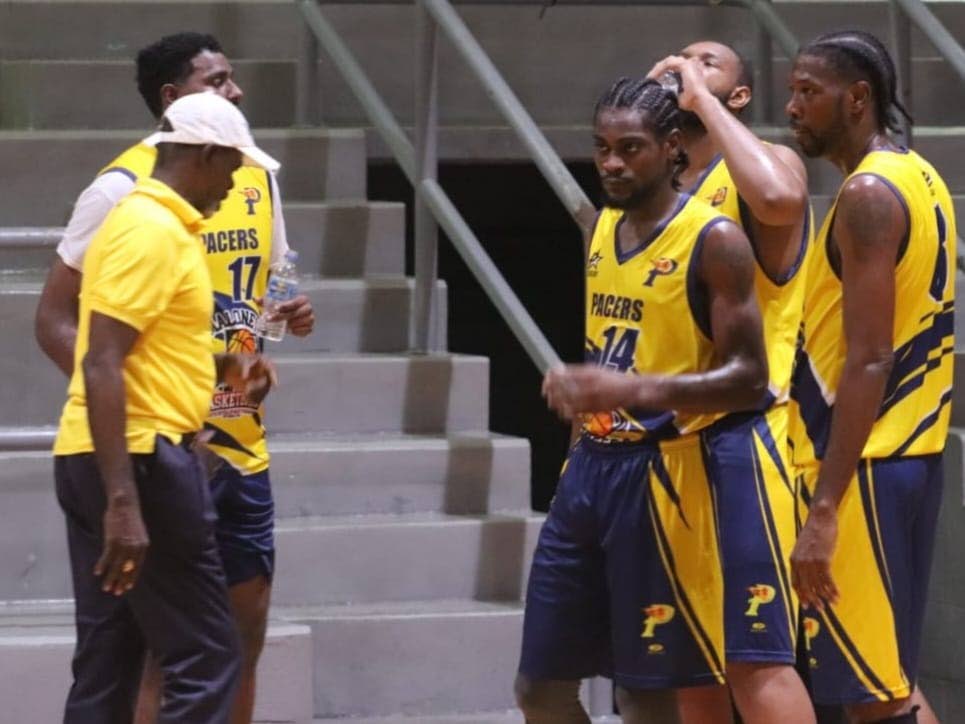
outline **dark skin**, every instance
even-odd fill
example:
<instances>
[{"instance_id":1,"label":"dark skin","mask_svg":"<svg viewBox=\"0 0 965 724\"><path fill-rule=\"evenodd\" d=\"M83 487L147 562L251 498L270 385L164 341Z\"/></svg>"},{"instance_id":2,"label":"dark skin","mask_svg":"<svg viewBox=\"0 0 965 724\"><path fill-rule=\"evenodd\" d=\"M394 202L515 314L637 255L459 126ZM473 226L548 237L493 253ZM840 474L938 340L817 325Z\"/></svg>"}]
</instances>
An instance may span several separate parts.
<instances>
[{"instance_id":1,"label":"dark skin","mask_svg":"<svg viewBox=\"0 0 965 724\"><path fill-rule=\"evenodd\" d=\"M793 150L785 146L763 143L740 121L739 116L752 99L751 88L740 84L742 68L739 56L726 45L708 40L690 44L678 54L664 59L655 65L647 77L656 78L669 70L681 74L683 90L678 99L680 109L696 114L703 127L684 127L683 143L690 157L690 166L680 178L684 189L692 188L717 154L722 154L739 192L751 211L750 234L755 241L757 254L765 271L773 279L780 279L792 268L798 258L808 204L807 177L802 161Z\"/></svg>"},{"instance_id":2,"label":"dark skin","mask_svg":"<svg viewBox=\"0 0 965 724\"><path fill-rule=\"evenodd\" d=\"M845 183L840 192L831 237L833 254L839 266L843 293L843 329L847 352L833 410L828 447L821 465L808 517L792 554L792 582L804 605L821 609L837 602L840 595L830 572L838 533L837 510L856 469L883 399L885 385L893 365L893 328L895 304L895 267L908 223L900 203L886 185L874 176L859 176ZM791 99L785 107L797 140L807 156L827 158L845 174L851 173L868 153L875 150L895 150L877 117L870 83L840 76L821 56L798 56L791 75ZM867 722L909 711L911 698L898 701L850 706L852 721Z\"/></svg>"},{"instance_id":3,"label":"dark skin","mask_svg":"<svg viewBox=\"0 0 965 724\"><path fill-rule=\"evenodd\" d=\"M135 328L104 314L92 312L87 353L81 363L84 379L90 428L107 503L104 515L104 548L93 574L103 577L102 590L120 595L133 588L141 569L149 544L136 488L132 461L127 449L125 391L123 372L124 360L141 334ZM177 147L160 151L154 177L163 181L198 209L217 208L233 185L232 175L242 162L238 150L212 146L194 147ZM274 367L262 357L249 355L219 355L216 360L218 378L255 397L263 397L276 381Z\"/></svg>"},{"instance_id":4,"label":"dark skin","mask_svg":"<svg viewBox=\"0 0 965 724\"><path fill-rule=\"evenodd\" d=\"M639 407L699 412L744 410L758 401L766 388L767 371L760 317L753 291L753 256L745 235L733 224L722 221L707 234L700 260L699 277L708 290L710 320L716 356L715 368L704 372L681 375L640 374L628 375L591 365L572 365L547 373L542 390L549 406L567 420L580 414L624 407ZM665 138L657 138L646 125L639 111L609 110L600 113L595 125L595 163L610 205L631 204L618 241L625 252L639 246L662 220L670 214L680 197L670 184L674 160L680 148L680 133L672 130Z\"/></svg>"},{"instance_id":5,"label":"dark skin","mask_svg":"<svg viewBox=\"0 0 965 724\"><path fill-rule=\"evenodd\" d=\"M35 320L35 335L39 345L46 355L69 377L73 373L78 316L78 299L81 283L81 274L56 257L52 264L38 304ZM160 90L162 109L166 108L181 96L203 91L214 92L239 105L244 94L234 80L232 67L224 55L204 49L192 61L192 71L183 82L165 84ZM289 332L303 338L312 332L314 325L314 313L307 295L299 295L279 307L278 315L287 321Z\"/></svg>"}]
</instances>

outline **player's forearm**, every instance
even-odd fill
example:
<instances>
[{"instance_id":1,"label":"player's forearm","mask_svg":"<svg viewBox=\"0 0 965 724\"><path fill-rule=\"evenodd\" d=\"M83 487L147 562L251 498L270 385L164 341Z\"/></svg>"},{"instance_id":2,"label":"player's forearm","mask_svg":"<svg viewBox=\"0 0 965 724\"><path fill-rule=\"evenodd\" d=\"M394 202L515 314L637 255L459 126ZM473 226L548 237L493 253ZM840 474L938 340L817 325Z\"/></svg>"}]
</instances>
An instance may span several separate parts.
<instances>
[{"instance_id":1,"label":"player's forearm","mask_svg":"<svg viewBox=\"0 0 965 724\"><path fill-rule=\"evenodd\" d=\"M750 357L738 357L708 372L641 378L637 406L652 409L668 409L697 413L732 412L750 409L760 403L767 390L767 363Z\"/></svg>"},{"instance_id":2,"label":"player's forearm","mask_svg":"<svg viewBox=\"0 0 965 724\"><path fill-rule=\"evenodd\" d=\"M134 472L126 441L126 394L121 366L112 360L99 359L88 355L82 362L89 424L95 451L95 456L101 476L108 505L138 505L138 497L134 479Z\"/></svg>"},{"instance_id":3,"label":"player's forearm","mask_svg":"<svg viewBox=\"0 0 965 724\"><path fill-rule=\"evenodd\" d=\"M738 191L757 219L765 224L776 226L790 225L798 222L805 210L807 202L806 182L777 156L775 152L758 138L714 97L708 93L698 97L696 111L707 129L716 149L720 149Z\"/></svg>"},{"instance_id":4,"label":"player's forearm","mask_svg":"<svg viewBox=\"0 0 965 724\"><path fill-rule=\"evenodd\" d=\"M39 310L35 322L35 337L41 349L56 365L69 378L73 373L77 328L75 320L58 319Z\"/></svg>"},{"instance_id":5,"label":"player's forearm","mask_svg":"<svg viewBox=\"0 0 965 724\"><path fill-rule=\"evenodd\" d=\"M832 417L827 449L822 461L811 507L837 508L855 472L881 406L885 388L893 363L893 355L883 354L862 359L847 359L838 386Z\"/></svg>"}]
</instances>

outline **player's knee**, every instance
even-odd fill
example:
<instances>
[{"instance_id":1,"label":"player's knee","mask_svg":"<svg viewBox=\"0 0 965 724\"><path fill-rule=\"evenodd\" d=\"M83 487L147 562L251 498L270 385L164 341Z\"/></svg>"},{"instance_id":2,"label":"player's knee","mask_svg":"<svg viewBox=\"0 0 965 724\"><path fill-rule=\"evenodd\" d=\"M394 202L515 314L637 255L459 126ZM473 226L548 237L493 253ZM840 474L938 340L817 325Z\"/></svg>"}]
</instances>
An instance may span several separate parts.
<instances>
[{"instance_id":1,"label":"player's knee","mask_svg":"<svg viewBox=\"0 0 965 724\"><path fill-rule=\"evenodd\" d=\"M248 621L238 622L238 629L241 659L244 665L249 666L255 665L264 647L267 625L266 617L254 617Z\"/></svg>"},{"instance_id":2,"label":"player's knee","mask_svg":"<svg viewBox=\"0 0 965 724\"><path fill-rule=\"evenodd\" d=\"M517 704L530 724L570 721L566 717L567 711L578 705L579 681L570 682L533 680L521 673L516 676L514 691Z\"/></svg>"},{"instance_id":3,"label":"player's knee","mask_svg":"<svg viewBox=\"0 0 965 724\"><path fill-rule=\"evenodd\" d=\"M863 724L918 724L917 712L920 707L914 706L905 712L899 711L910 702L906 699L899 702L890 702L885 704L860 705L847 708L851 721Z\"/></svg>"}]
</instances>

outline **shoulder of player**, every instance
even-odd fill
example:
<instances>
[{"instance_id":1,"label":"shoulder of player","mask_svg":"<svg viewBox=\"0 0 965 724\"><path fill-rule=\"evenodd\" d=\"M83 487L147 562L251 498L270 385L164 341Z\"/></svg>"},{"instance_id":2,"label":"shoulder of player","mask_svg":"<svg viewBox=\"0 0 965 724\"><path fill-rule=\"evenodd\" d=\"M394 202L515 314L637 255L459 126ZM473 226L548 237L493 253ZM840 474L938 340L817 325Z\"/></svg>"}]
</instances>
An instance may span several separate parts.
<instances>
[{"instance_id":1,"label":"shoulder of player","mask_svg":"<svg viewBox=\"0 0 965 724\"><path fill-rule=\"evenodd\" d=\"M893 183L881 176L871 173L859 173L848 178L843 185L837 199L835 213L835 238L840 241L846 238L873 241L877 244L882 242L897 241L904 237L909 221L907 202Z\"/></svg>"}]
</instances>

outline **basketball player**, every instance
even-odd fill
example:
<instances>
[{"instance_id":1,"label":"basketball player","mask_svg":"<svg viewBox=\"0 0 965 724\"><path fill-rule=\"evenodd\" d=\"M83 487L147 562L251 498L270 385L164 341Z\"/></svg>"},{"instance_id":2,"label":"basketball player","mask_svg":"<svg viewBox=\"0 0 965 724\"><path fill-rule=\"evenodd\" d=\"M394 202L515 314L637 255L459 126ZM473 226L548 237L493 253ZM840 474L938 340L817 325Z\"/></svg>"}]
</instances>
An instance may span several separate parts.
<instances>
[{"instance_id":1,"label":"basketball player","mask_svg":"<svg viewBox=\"0 0 965 724\"><path fill-rule=\"evenodd\" d=\"M213 434L209 444L222 463L211 481L218 517L217 535L243 649L242 678L232 722L249 723L253 706L256 664L264 642L274 562L273 505L268 470L269 461L260 405L242 392L222 383L215 392L206 428ZM243 166L234 175L234 187L215 215L206 221L200 235L215 292L215 309L212 320L216 348L223 352L253 352L259 349L252 329L259 312L258 299L264 295L270 266L288 250L280 198L273 174ZM131 190L138 179L150 176L157 150L142 143L132 147L111 162L79 197L47 280L37 312L37 337L44 351L65 371L70 369L77 326L77 298L84 256L91 238L113 206ZM141 50L137 58L137 86L152 114L158 118L175 99L195 92L213 92L238 105L244 95L232 78L232 69L216 39L206 34L182 33L168 36ZM309 299L301 295L280 308L293 334L303 337L311 332L314 319ZM149 688L159 690L158 673L145 677ZM145 701L157 699L153 693Z\"/></svg>"},{"instance_id":2,"label":"basketball player","mask_svg":"<svg viewBox=\"0 0 965 724\"><path fill-rule=\"evenodd\" d=\"M788 147L763 143L739 119L752 97L752 74L747 63L734 49L720 43L703 40L656 64L649 76L655 78L672 71L681 77L682 139L692 164L681 178L684 187L742 226L755 253L755 290L762 316L770 377L768 393L754 411L731 414L703 431L708 450L710 476L716 491L725 586L724 607L728 683L744 724L812 724L816 719L804 684L795 670L799 604L790 585L789 558L796 536L796 494L787 446L788 398L795 346L802 315L810 225L806 172L799 156ZM733 720L726 687L704 687L680 690L678 697L683 724L729 724Z\"/></svg>"},{"instance_id":3,"label":"basketball player","mask_svg":"<svg viewBox=\"0 0 965 724\"><path fill-rule=\"evenodd\" d=\"M592 235L587 262L587 357L592 364L550 372L543 386L549 405L567 419L585 414L582 433L569 455L549 514L541 532L530 575L517 692L518 702L530 724L589 722L577 696L581 678L602 674L613 677L624 722L650 721L648 690L723 683L722 587L712 492L705 472L699 432L720 413L750 407L765 393L767 366L758 311L753 292L754 259L747 239L736 225L703 202L676 191L687 157L681 146L676 99L652 80L618 80L597 103L594 118L595 161L606 200Z\"/></svg>"},{"instance_id":4,"label":"basketball player","mask_svg":"<svg viewBox=\"0 0 965 724\"><path fill-rule=\"evenodd\" d=\"M948 189L934 167L914 152L897 146L888 133L897 129L895 111L908 115L897 101L895 66L879 39L859 30L822 35L799 51L791 75L791 97L786 108L796 140L807 156L826 158L846 176L817 237L804 316L803 347L795 371L793 397L800 415L792 414L793 455L811 499L808 517L792 554L792 581L804 606L815 700L844 704L852 721L914 724L922 698L915 693L922 624L942 482L942 455L949 424L953 358L953 334L955 217ZM926 707L920 720L936 721Z\"/></svg>"}]
</instances>

